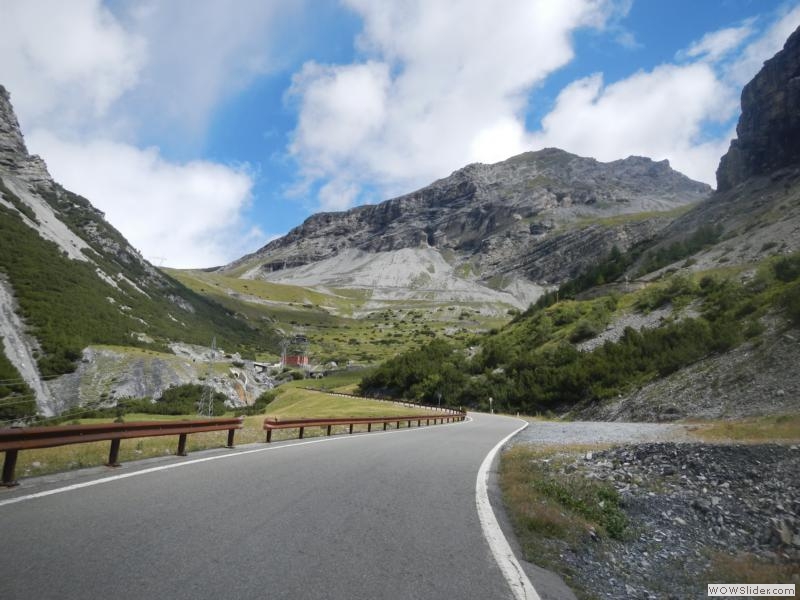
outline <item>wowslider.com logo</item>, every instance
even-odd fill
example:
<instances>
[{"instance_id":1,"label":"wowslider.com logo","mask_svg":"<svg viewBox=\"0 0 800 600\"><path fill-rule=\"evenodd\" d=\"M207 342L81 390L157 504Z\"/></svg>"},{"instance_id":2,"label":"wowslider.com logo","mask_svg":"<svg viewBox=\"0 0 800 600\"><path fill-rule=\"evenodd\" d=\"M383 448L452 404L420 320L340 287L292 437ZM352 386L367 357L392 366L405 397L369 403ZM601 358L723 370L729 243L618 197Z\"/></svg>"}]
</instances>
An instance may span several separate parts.
<instances>
[{"instance_id":1,"label":"wowslider.com logo","mask_svg":"<svg viewBox=\"0 0 800 600\"><path fill-rule=\"evenodd\" d=\"M795 584L708 584L708 597L795 597Z\"/></svg>"}]
</instances>

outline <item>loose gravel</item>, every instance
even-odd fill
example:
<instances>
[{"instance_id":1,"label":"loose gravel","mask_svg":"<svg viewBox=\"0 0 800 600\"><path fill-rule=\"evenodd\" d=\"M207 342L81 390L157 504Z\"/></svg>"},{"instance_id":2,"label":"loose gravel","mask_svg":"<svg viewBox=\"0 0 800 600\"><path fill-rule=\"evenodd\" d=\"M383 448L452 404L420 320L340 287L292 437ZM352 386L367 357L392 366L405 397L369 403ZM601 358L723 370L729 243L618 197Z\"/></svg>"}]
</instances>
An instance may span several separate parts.
<instances>
[{"instance_id":1,"label":"loose gravel","mask_svg":"<svg viewBox=\"0 0 800 600\"><path fill-rule=\"evenodd\" d=\"M567 460L552 463L560 474L576 474L611 484L621 496L623 509L630 523L623 541L587 535L581 544L562 545L558 561L589 597L601 599L677 599L706 598L708 581L713 555L745 555L793 574L790 581L769 582L800 584L800 445L761 444L757 445L707 444L690 441L685 426L629 423L534 423L516 438L514 444L622 444L605 450L580 452Z\"/></svg>"}]
</instances>

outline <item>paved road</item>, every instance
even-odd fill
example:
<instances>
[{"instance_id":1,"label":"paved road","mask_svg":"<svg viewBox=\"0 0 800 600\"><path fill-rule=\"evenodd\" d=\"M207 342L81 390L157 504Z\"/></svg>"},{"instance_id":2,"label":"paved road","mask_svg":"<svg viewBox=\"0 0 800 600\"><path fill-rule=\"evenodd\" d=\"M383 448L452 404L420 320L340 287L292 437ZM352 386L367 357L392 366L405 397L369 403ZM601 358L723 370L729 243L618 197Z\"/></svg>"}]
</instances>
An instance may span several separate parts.
<instances>
[{"instance_id":1,"label":"paved road","mask_svg":"<svg viewBox=\"0 0 800 600\"><path fill-rule=\"evenodd\" d=\"M187 459L222 457L13 503L7 501L67 484L80 485L99 478L136 472L144 465L125 465L122 469L75 476L69 482L29 482L12 491L0 491L0 597L8 599L166 598L409 599L510 599L510 589L493 559L478 519L475 497L476 474L483 459L495 444L520 426L519 420L475 414L473 422L425 428L246 447L191 456ZM156 466L181 464L181 459L172 458Z\"/></svg>"}]
</instances>

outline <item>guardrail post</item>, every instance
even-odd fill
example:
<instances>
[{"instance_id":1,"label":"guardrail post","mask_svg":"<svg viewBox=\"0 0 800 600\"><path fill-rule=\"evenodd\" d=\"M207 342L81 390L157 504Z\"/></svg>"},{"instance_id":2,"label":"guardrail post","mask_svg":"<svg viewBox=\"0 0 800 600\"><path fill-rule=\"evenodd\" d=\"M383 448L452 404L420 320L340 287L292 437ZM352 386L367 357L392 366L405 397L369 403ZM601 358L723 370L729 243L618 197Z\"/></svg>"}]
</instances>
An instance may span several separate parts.
<instances>
[{"instance_id":1,"label":"guardrail post","mask_svg":"<svg viewBox=\"0 0 800 600\"><path fill-rule=\"evenodd\" d=\"M352 423L350 423L349 428L349 433L352 434L353 432L354 424Z\"/></svg>"},{"instance_id":2,"label":"guardrail post","mask_svg":"<svg viewBox=\"0 0 800 600\"><path fill-rule=\"evenodd\" d=\"M368 432L371 432L372 423L368 423Z\"/></svg>"},{"instance_id":3,"label":"guardrail post","mask_svg":"<svg viewBox=\"0 0 800 600\"><path fill-rule=\"evenodd\" d=\"M332 426L330 425L328 425L327 428L327 436L330 436L331 434L331 430Z\"/></svg>"},{"instance_id":4,"label":"guardrail post","mask_svg":"<svg viewBox=\"0 0 800 600\"><path fill-rule=\"evenodd\" d=\"M178 447L176 455L179 456L187 456L186 447L187 434L184 433L179 435L179 440Z\"/></svg>"},{"instance_id":5,"label":"guardrail post","mask_svg":"<svg viewBox=\"0 0 800 600\"><path fill-rule=\"evenodd\" d=\"M387 429L388 422L384 422L383 425L383 430L386 431Z\"/></svg>"},{"instance_id":6,"label":"guardrail post","mask_svg":"<svg viewBox=\"0 0 800 600\"><path fill-rule=\"evenodd\" d=\"M304 435L304 427L299 427L299 439L303 439Z\"/></svg>"},{"instance_id":7,"label":"guardrail post","mask_svg":"<svg viewBox=\"0 0 800 600\"><path fill-rule=\"evenodd\" d=\"M271 443L272 433L272 429L267 429L266 439L266 443Z\"/></svg>"},{"instance_id":8,"label":"guardrail post","mask_svg":"<svg viewBox=\"0 0 800 600\"><path fill-rule=\"evenodd\" d=\"M4 465L2 475L2 485L6 487L14 487L20 484L15 479L15 471L18 453L18 450L7 450L5 453Z\"/></svg>"},{"instance_id":9,"label":"guardrail post","mask_svg":"<svg viewBox=\"0 0 800 600\"><path fill-rule=\"evenodd\" d=\"M117 438L111 440L108 461L106 465L110 467L119 467L120 465L118 458L121 439Z\"/></svg>"},{"instance_id":10,"label":"guardrail post","mask_svg":"<svg viewBox=\"0 0 800 600\"><path fill-rule=\"evenodd\" d=\"M400 427L400 421L397 421L396 426L397 429L401 428Z\"/></svg>"},{"instance_id":11,"label":"guardrail post","mask_svg":"<svg viewBox=\"0 0 800 600\"><path fill-rule=\"evenodd\" d=\"M234 435L236 430L234 429L233 429L228 430L227 444L227 448L234 448Z\"/></svg>"}]
</instances>

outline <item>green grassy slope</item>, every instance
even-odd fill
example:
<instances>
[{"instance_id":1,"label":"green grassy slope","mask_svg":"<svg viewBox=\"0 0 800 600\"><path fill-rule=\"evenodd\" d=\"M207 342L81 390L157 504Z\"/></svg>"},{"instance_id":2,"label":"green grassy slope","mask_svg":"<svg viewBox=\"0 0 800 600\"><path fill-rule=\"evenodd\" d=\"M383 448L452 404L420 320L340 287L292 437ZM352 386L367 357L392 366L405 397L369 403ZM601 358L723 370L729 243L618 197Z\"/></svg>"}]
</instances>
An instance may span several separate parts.
<instances>
[{"instance_id":1,"label":"green grassy slope","mask_svg":"<svg viewBox=\"0 0 800 600\"><path fill-rule=\"evenodd\" d=\"M387 361L361 382L363 391L380 391L431 402L439 391L448 404L487 408L490 395L498 409L531 413L553 410L560 412L576 405L601 401L629 391L657 377L662 377L714 353L724 353L747 339L757 339L764 330L761 318L768 314L778 315L790 324L800 325L800 253L764 260L751 276L742 279L742 267L690 274L674 273L626 295L614 292L588 300L549 300L531 309L498 332L479 338L480 352L467 354L461 345L444 343L428 344ZM618 341L608 341L592 351L579 351L575 344L594 337L622 314L634 312L644 315L663 306L675 309L667 320L650 329L626 329Z\"/></svg>"},{"instance_id":2,"label":"green grassy slope","mask_svg":"<svg viewBox=\"0 0 800 600\"><path fill-rule=\"evenodd\" d=\"M510 317L489 316L481 313L479 305L466 303L454 305L421 301L381 302L381 308L367 309L368 298L360 290L333 290L327 294L317 290L256 280L245 280L197 270L167 270L168 274L197 293L205 295L229 310L246 316L250 322L266 322L289 335L300 333L309 337L312 362L323 364L333 361L340 365L350 362L370 364L385 360L424 341L438 338L465 341L478 331L484 331L504 324Z\"/></svg>"}]
</instances>

